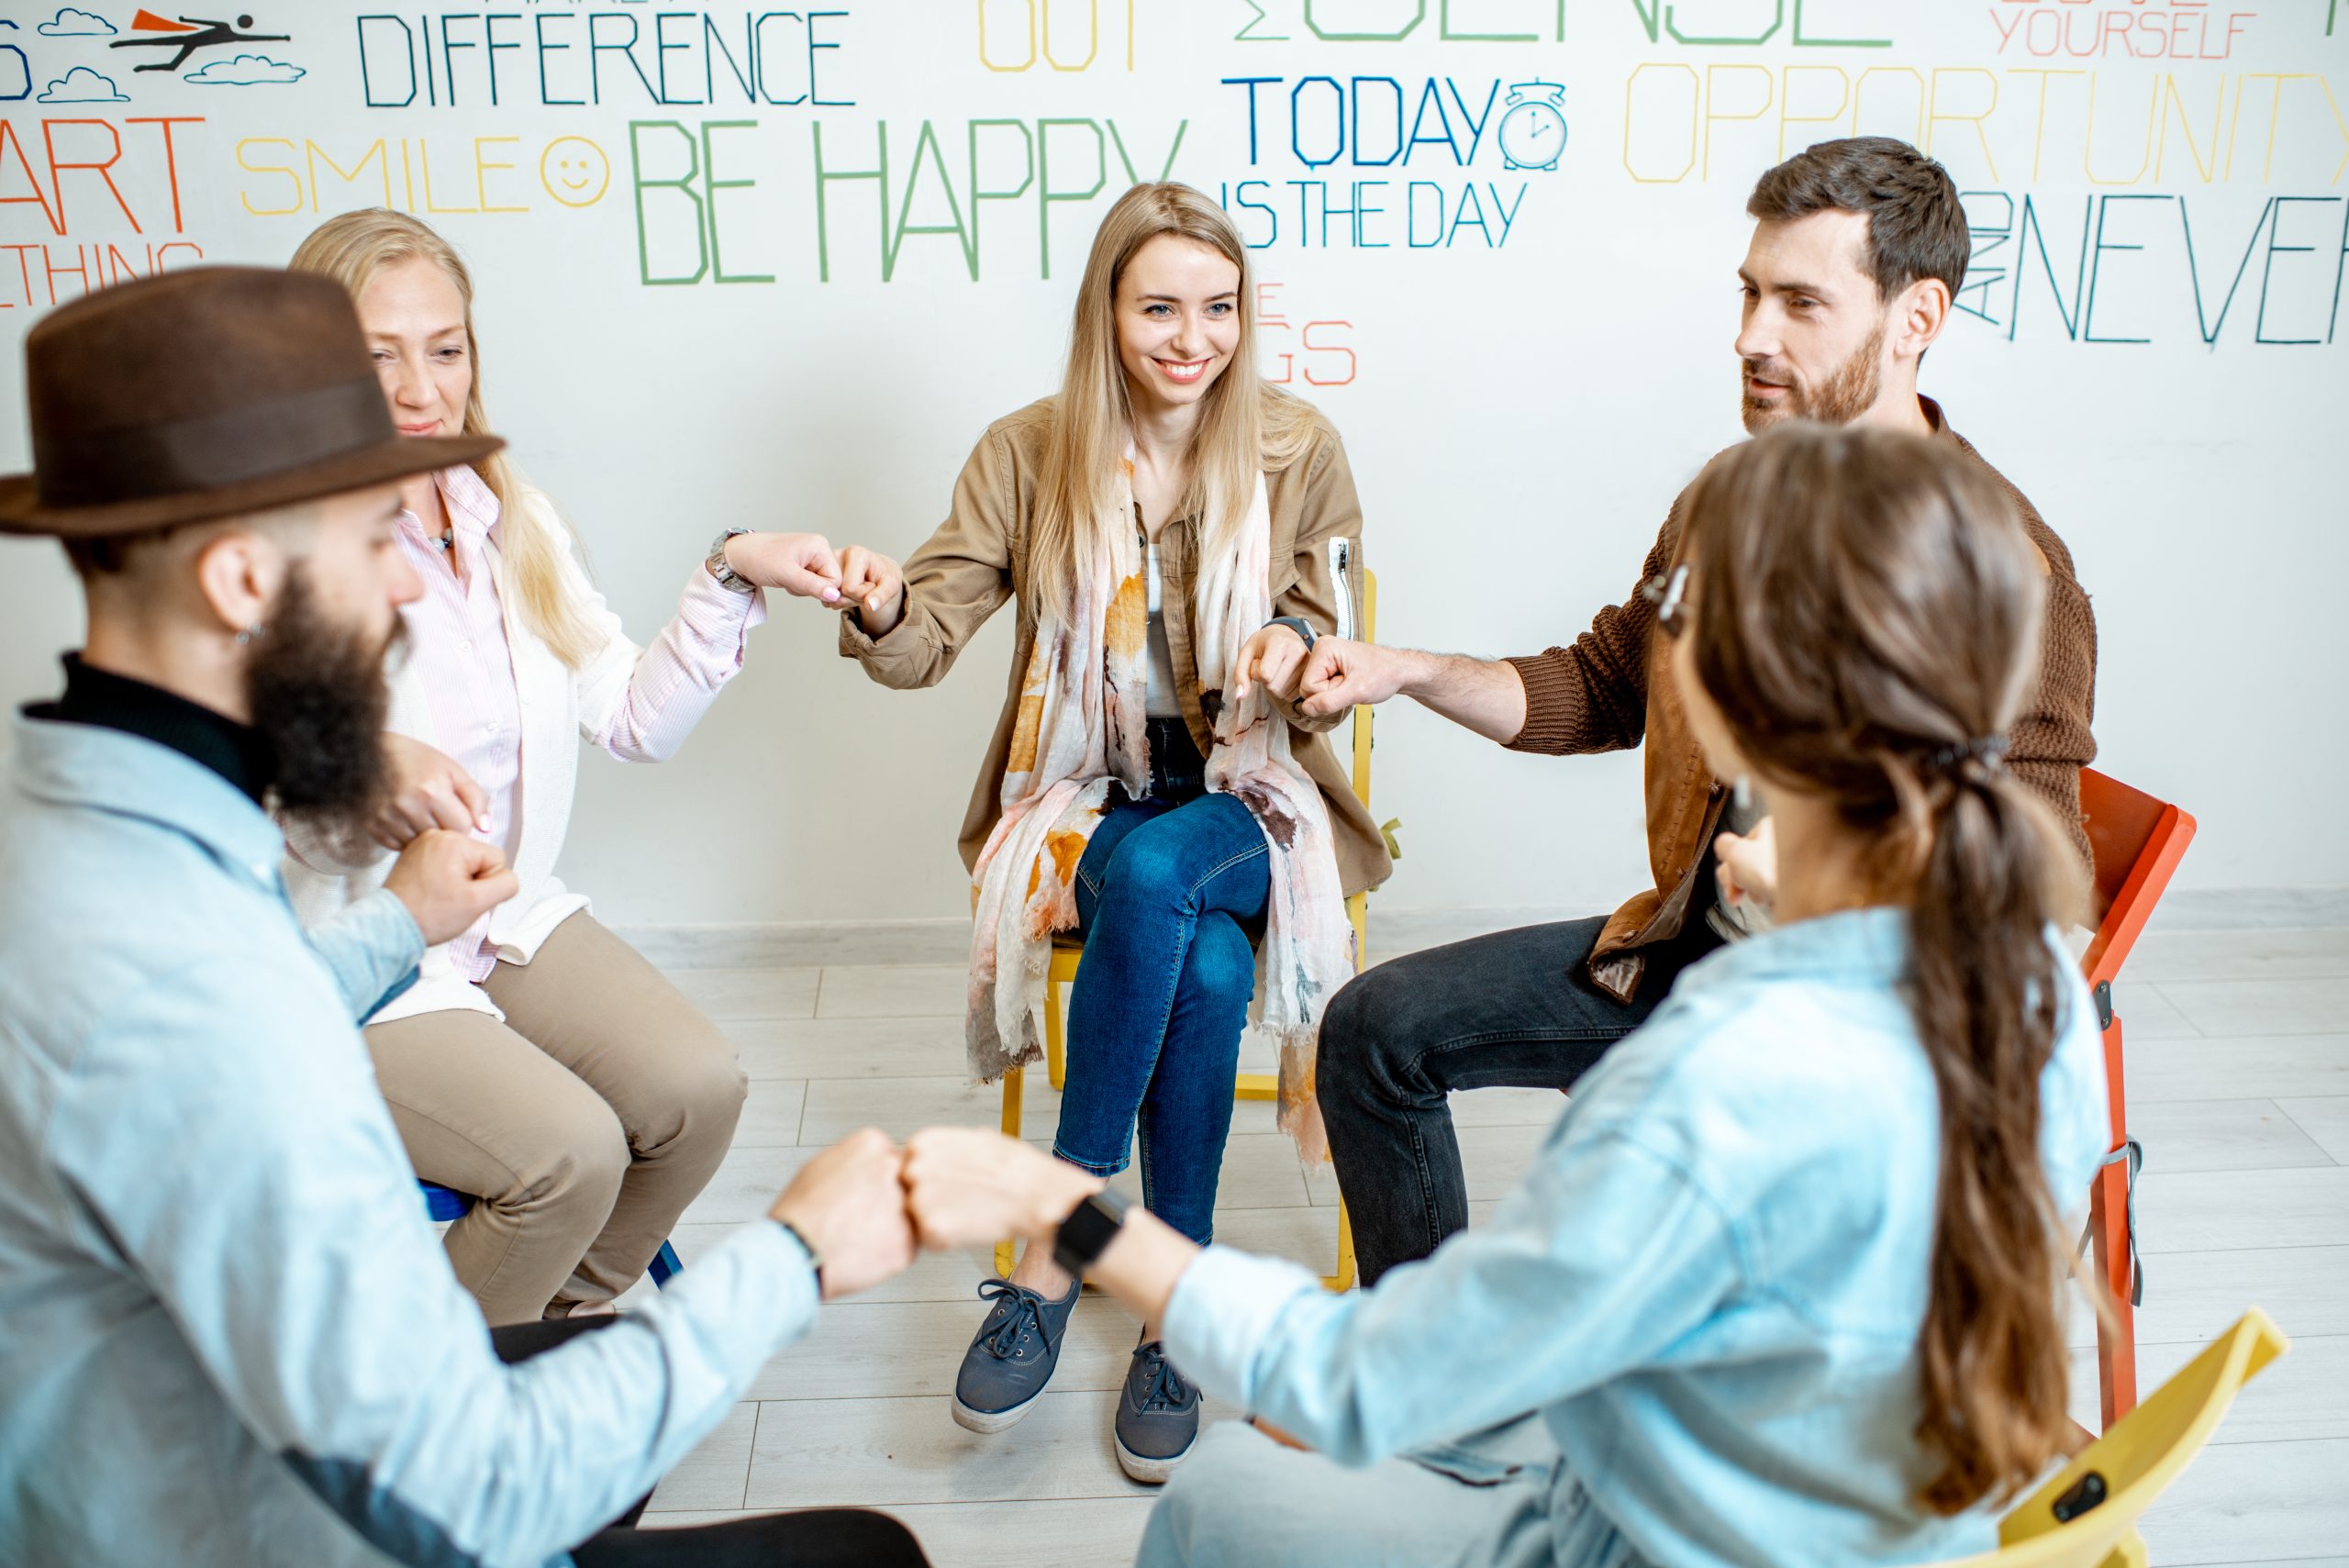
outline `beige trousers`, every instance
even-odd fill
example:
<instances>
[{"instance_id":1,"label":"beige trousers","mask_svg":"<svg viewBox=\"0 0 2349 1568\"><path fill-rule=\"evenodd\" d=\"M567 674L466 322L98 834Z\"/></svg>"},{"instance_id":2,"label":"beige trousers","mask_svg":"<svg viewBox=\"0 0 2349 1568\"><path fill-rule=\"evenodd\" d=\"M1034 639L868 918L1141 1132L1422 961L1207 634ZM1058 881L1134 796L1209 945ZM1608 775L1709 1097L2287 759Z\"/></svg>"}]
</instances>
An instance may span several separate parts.
<instances>
[{"instance_id":1,"label":"beige trousers","mask_svg":"<svg viewBox=\"0 0 2349 1568\"><path fill-rule=\"evenodd\" d=\"M525 1321L612 1298L640 1277L680 1215L713 1175L730 1144L748 1087L729 1040L641 956L583 911L565 918L526 966L499 962L483 986L507 1016L446 1009L364 1029L381 1088L418 1176L480 1200L446 1231L445 1247L457 1274L493 1326Z\"/></svg>"}]
</instances>

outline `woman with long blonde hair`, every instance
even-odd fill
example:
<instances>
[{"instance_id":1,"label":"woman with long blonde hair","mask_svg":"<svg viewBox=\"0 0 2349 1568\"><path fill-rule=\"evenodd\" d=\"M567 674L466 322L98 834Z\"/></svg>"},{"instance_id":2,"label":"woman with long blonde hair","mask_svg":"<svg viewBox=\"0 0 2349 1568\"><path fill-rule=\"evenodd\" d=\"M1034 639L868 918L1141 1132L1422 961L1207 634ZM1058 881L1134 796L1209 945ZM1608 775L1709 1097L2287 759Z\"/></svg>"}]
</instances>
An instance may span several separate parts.
<instances>
[{"instance_id":1,"label":"woman with long blonde hair","mask_svg":"<svg viewBox=\"0 0 2349 1568\"><path fill-rule=\"evenodd\" d=\"M1315 637L1351 631L1358 614L1360 509L1342 445L1323 416L1261 378L1247 250L1223 210L1187 185L1137 185L1105 216L1080 284L1062 391L992 424L964 466L947 521L904 564L858 547L842 552L843 650L893 688L932 685L994 611L1017 599L1019 628L1009 693L978 778L960 845L976 892L966 1037L974 1076L985 1081L1041 1055L1031 1020L1054 935L1075 931L1086 948L1069 1006L1070 1051L1053 1153L1094 1176L1124 1170L1138 1122L1143 1190L1152 1209L1197 1242L1208 1240L1241 1036L1251 1013L1282 1051L1282 1119L1310 1147L1319 1141L1308 1072L1321 1008L1355 967L1343 899L1386 876L1386 851L1323 737L1339 720L1306 721L1294 706L1297 673ZM1029 1249L1008 1280L980 1286L991 1307L963 1361L952 1412L967 1429L996 1432L1021 1418L1048 1382L1079 1287L1046 1249ZM1144 1325L1115 1419L1118 1458L1135 1479L1163 1481L1197 1436L1199 1398Z\"/></svg>"},{"instance_id":2,"label":"woman with long blonde hair","mask_svg":"<svg viewBox=\"0 0 2349 1568\"><path fill-rule=\"evenodd\" d=\"M478 1199L445 1238L452 1265L493 1324L597 1312L643 1273L681 1212L713 1174L730 1142L746 1088L729 1044L718 1029L552 875L572 809L579 739L625 761L659 762L673 754L741 664L747 631L764 618L763 587L836 601L837 557L818 536L726 529L690 573L676 616L649 647L633 644L583 572L562 518L502 453L406 481L398 542L427 590L403 611L410 652L395 671L387 744L396 791L373 828L381 853L365 864L290 824L289 886L306 917L322 917L380 884L397 848L429 828L480 834L507 852L521 891L458 939L429 952L416 984L382 1006L365 1031L379 1079L419 1176ZM449 242L412 216L373 208L330 218L302 243L290 266L333 278L351 293L396 426L416 439L485 431L470 272Z\"/></svg>"}]
</instances>

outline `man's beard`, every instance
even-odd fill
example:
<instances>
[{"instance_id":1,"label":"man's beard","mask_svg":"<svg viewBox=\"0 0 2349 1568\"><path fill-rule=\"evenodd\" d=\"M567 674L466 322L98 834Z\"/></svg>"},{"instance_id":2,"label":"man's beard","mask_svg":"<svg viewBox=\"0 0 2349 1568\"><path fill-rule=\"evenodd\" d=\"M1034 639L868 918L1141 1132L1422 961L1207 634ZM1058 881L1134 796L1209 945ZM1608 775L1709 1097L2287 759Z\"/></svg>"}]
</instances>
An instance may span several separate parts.
<instances>
[{"instance_id":1,"label":"man's beard","mask_svg":"<svg viewBox=\"0 0 2349 1568\"><path fill-rule=\"evenodd\" d=\"M335 624L321 613L303 566L292 568L271 623L254 642L246 672L246 695L253 725L274 756L273 789L278 808L323 838L328 851L348 862L364 859L368 829L388 795L390 784L383 740L389 702L384 658L404 641L405 623L397 621L385 639Z\"/></svg>"},{"instance_id":2,"label":"man's beard","mask_svg":"<svg viewBox=\"0 0 2349 1568\"><path fill-rule=\"evenodd\" d=\"M1758 370L1774 368L1771 361L1743 361L1742 378L1742 417L1745 428L1751 435L1787 419L1804 418L1832 426L1850 424L1876 404L1881 390L1880 359L1885 329L1880 322L1865 341L1814 390L1789 380L1765 376L1787 387L1786 395L1775 402L1759 401L1742 389Z\"/></svg>"}]
</instances>

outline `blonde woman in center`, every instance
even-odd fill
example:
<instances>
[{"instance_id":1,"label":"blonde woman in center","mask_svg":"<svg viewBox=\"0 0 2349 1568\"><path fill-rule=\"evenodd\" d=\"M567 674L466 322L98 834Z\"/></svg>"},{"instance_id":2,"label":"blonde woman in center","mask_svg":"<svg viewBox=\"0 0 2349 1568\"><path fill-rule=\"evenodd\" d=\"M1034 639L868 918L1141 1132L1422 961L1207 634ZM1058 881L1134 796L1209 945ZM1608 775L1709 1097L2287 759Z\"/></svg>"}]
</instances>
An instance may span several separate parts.
<instances>
[{"instance_id":1,"label":"blonde woman in center","mask_svg":"<svg viewBox=\"0 0 2349 1568\"><path fill-rule=\"evenodd\" d=\"M1063 389L991 425L962 471L949 518L904 564L858 547L841 552L844 650L885 686L933 685L993 612L1016 601L1019 624L1007 698L978 778L960 844L977 892L967 1030L973 1076L985 1081L1041 1056L1032 1018L1054 934L1080 934L1086 952L1070 998L1067 1072L1053 1153L1095 1176L1123 1171L1138 1129L1147 1205L1194 1241L1208 1242L1241 1036L1252 1017L1281 1043L1283 1125L1318 1146L1308 1068L1323 1006L1354 971L1344 898L1385 878L1387 853L1323 735L1339 721L1303 719L1291 701L1311 640L1356 624L1361 513L1342 445L1325 417L1260 377L1247 250L1223 210L1187 185L1135 186L1105 217L1083 276ZM991 1305L962 1365L952 1409L966 1429L996 1432L1023 1416L1049 1381L1079 1287L1045 1249L1028 1249L1008 1279L979 1287ZM1188 1451L1198 1428L1198 1396L1144 1324L1114 1422L1119 1461L1136 1480L1163 1482Z\"/></svg>"},{"instance_id":2,"label":"blonde woman in center","mask_svg":"<svg viewBox=\"0 0 2349 1568\"><path fill-rule=\"evenodd\" d=\"M521 891L460 938L428 953L416 984L378 1008L364 1032L383 1090L418 1175L478 1200L445 1237L451 1265L493 1325L599 1313L643 1273L679 1216L712 1176L730 1143L747 1086L728 1039L645 959L614 935L552 873L570 818L581 740L625 762L660 762L674 754L741 664L748 631L764 618L763 587L836 601L837 556L819 536L727 529L689 570L675 616L648 647L631 642L575 559L570 532L549 500L499 455L406 481L397 539L427 591L403 612L409 651L394 667L388 749L395 788L368 846L328 846L289 824L288 886L306 919L321 917L379 885L397 847L430 828L477 833L506 851ZM395 425L411 438L486 430L468 271L443 238L412 216L373 208L333 217L303 241L290 266L334 278L351 293Z\"/></svg>"}]
</instances>

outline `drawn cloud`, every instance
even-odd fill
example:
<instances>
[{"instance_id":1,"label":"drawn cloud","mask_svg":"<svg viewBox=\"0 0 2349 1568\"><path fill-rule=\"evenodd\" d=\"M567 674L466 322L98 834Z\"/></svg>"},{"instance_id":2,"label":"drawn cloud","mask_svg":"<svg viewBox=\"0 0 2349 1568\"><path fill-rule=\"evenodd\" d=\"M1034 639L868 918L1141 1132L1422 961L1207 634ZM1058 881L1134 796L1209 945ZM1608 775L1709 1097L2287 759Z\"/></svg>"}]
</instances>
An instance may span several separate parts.
<instances>
[{"instance_id":1,"label":"drawn cloud","mask_svg":"<svg viewBox=\"0 0 2349 1568\"><path fill-rule=\"evenodd\" d=\"M114 34L118 30L103 17L93 13L68 6L61 9L54 18L39 26L36 30L42 36L54 38L70 37L106 36Z\"/></svg>"},{"instance_id":2,"label":"drawn cloud","mask_svg":"<svg viewBox=\"0 0 2349 1568\"><path fill-rule=\"evenodd\" d=\"M43 104L91 103L120 103L131 101L110 78L87 67L75 67L62 79L51 81L35 101Z\"/></svg>"},{"instance_id":3,"label":"drawn cloud","mask_svg":"<svg viewBox=\"0 0 2349 1568\"><path fill-rule=\"evenodd\" d=\"M243 85L294 83L306 74L305 69L257 54L239 54L231 59L218 60L182 78L184 82L200 84Z\"/></svg>"}]
</instances>

